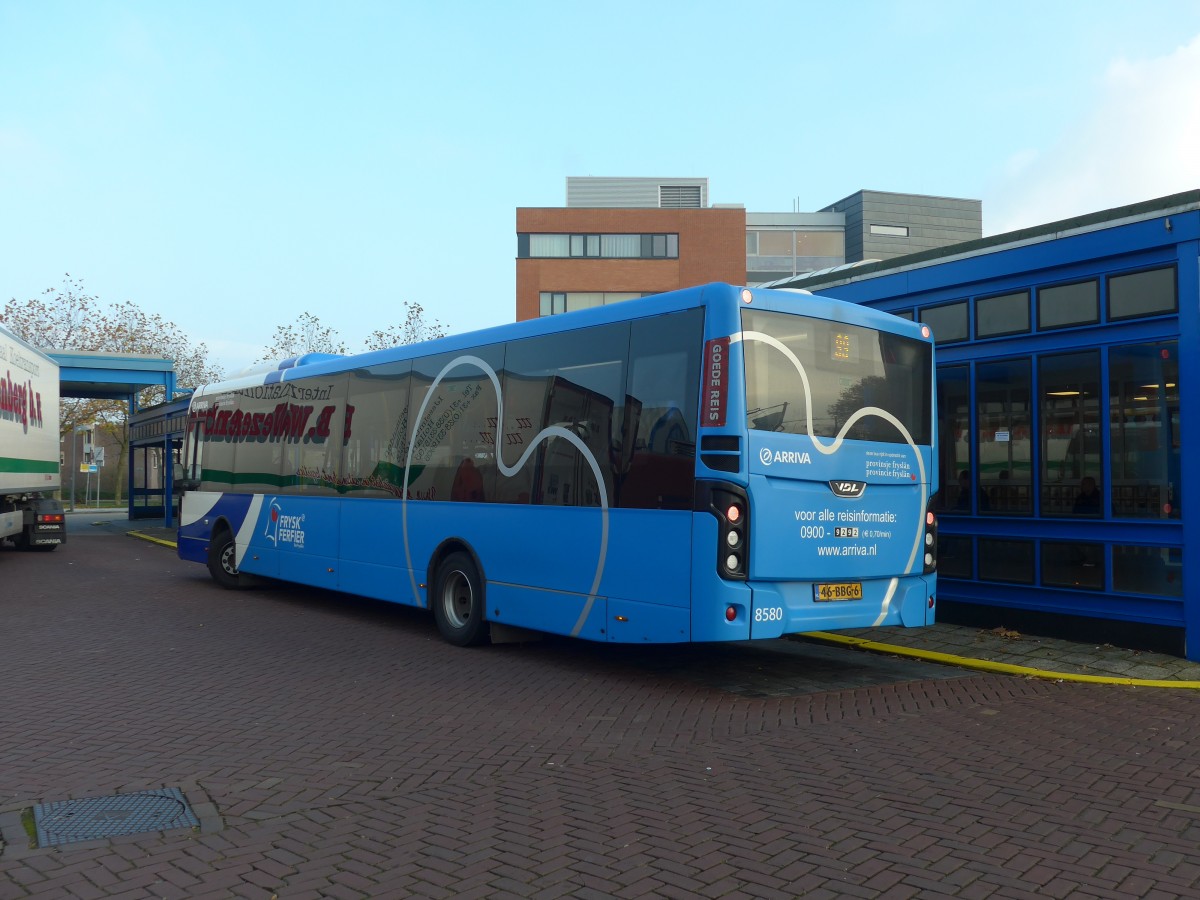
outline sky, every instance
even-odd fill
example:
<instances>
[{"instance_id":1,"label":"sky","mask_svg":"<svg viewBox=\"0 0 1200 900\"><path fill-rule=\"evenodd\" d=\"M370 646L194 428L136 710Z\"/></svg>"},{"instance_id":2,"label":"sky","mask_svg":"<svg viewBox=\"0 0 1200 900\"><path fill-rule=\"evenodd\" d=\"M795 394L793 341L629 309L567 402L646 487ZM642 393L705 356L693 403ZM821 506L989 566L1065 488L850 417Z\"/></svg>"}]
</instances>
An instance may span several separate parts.
<instances>
[{"instance_id":1,"label":"sky","mask_svg":"<svg viewBox=\"0 0 1200 900\"><path fill-rule=\"evenodd\" d=\"M370 332L400 323L408 301L454 333L513 321L515 310L516 207L564 206L567 176L707 177L710 203L741 203L751 212L815 211L860 189L980 199L986 236L1200 187L1200 0L1087 0L780 2L605 2L276 2L272 0L0 0L0 302L33 298L73 277L105 305L130 301L176 325L231 376L261 356L277 328L309 312L358 350Z\"/></svg>"}]
</instances>

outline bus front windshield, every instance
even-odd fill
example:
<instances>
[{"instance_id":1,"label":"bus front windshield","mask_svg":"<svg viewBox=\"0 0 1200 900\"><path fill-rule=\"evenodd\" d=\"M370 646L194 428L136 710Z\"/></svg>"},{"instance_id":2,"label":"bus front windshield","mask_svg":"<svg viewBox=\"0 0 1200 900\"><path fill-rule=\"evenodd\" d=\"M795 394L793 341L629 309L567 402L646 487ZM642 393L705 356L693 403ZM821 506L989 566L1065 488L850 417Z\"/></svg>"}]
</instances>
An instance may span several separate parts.
<instances>
[{"instance_id":1,"label":"bus front windshield","mask_svg":"<svg viewBox=\"0 0 1200 900\"><path fill-rule=\"evenodd\" d=\"M743 309L742 317L747 399L747 424L749 429L836 438L852 418L854 422L844 436L850 439L895 443L929 444L931 435L931 347L929 343L869 328L791 314ZM908 436L878 411L884 411L902 424Z\"/></svg>"}]
</instances>

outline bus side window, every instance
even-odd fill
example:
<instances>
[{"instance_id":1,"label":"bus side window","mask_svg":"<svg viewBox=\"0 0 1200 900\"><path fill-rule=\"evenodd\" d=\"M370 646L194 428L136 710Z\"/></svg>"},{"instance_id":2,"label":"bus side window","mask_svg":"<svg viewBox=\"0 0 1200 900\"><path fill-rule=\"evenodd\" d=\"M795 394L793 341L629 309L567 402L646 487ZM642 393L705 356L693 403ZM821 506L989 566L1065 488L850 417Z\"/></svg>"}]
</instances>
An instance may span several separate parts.
<instances>
[{"instance_id":1,"label":"bus side window","mask_svg":"<svg viewBox=\"0 0 1200 900\"><path fill-rule=\"evenodd\" d=\"M630 343L629 396L623 442L624 467L620 485L619 506L630 508L691 509L693 498L699 383L703 342L703 310L697 309L633 322Z\"/></svg>"},{"instance_id":2,"label":"bus side window","mask_svg":"<svg viewBox=\"0 0 1200 900\"><path fill-rule=\"evenodd\" d=\"M412 363L405 360L353 371L350 376L347 394L347 414L353 409L350 425L343 430L342 472L355 497L398 497L404 496L404 474L409 442L409 397Z\"/></svg>"},{"instance_id":3,"label":"bus side window","mask_svg":"<svg viewBox=\"0 0 1200 900\"><path fill-rule=\"evenodd\" d=\"M497 344L478 348L468 355L450 352L413 361L408 429L410 435L402 457L395 461L402 473L407 466L411 478L405 489L410 499L496 502L496 474L494 462L498 412L496 392L490 373L501 371L505 353L504 345ZM484 363L486 370L466 357L476 357Z\"/></svg>"},{"instance_id":4,"label":"bus side window","mask_svg":"<svg viewBox=\"0 0 1200 900\"><path fill-rule=\"evenodd\" d=\"M504 421L501 425L501 450L506 467L514 465L533 442L538 443L522 471L497 485L507 502L578 506L615 505L613 466L626 388L626 358L629 346L629 326L622 322L510 342L506 347L504 382ZM537 441L543 430L552 427L570 432L578 441L558 437ZM600 480L596 478L592 463L600 469Z\"/></svg>"}]
</instances>

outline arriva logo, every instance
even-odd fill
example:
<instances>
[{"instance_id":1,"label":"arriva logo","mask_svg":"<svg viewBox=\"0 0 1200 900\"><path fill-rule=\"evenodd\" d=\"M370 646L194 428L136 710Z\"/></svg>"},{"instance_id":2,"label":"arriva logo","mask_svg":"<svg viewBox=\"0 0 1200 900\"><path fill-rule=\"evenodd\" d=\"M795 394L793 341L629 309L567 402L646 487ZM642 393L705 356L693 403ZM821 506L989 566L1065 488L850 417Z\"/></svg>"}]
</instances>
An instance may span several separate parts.
<instances>
[{"instance_id":1,"label":"arriva logo","mask_svg":"<svg viewBox=\"0 0 1200 900\"><path fill-rule=\"evenodd\" d=\"M769 466L775 463L802 464L811 464L811 459L808 452L786 451L773 450L763 447L759 454L760 462L765 466Z\"/></svg>"}]
</instances>

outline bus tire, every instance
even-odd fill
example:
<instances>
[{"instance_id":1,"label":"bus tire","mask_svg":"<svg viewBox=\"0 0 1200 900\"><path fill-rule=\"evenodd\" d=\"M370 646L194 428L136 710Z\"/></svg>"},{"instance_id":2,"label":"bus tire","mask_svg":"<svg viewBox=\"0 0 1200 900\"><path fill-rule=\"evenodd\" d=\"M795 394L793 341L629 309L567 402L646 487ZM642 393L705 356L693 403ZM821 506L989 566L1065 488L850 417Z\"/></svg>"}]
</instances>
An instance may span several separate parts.
<instances>
[{"instance_id":1,"label":"bus tire","mask_svg":"<svg viewBox=\"0 0 1200 900\"><path fill-rule=\"evenodd\" d=\"M488 627L485 617L485 604L482 578L472 557L466 552L458 551L447 556L437 568L434 580L431 606L439 632L446 641L457 646L476 646L488 640Z\"/></svg>"},{"instance_id":2,"label":"bus tire","mask_svg":"<svg viewBox=\"0 0 1200 900\"><path fill-rule=\"evenodd\" d=\"M232 590L242 587L243 582L236 565L236 546L232 533L228 528L223 527L213 534L209 547L207 563L212 579L222 588Z\"/></svg>"}]
</instances>

